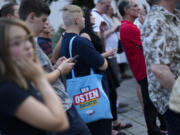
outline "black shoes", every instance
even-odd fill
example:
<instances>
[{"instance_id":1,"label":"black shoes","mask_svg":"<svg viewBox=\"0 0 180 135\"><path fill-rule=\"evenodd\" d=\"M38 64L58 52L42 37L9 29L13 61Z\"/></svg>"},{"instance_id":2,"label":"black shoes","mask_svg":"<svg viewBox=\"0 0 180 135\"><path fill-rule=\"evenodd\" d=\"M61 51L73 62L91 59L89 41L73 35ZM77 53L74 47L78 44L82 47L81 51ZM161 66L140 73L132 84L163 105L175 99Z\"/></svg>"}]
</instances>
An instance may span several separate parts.
<instances>
[{"instance_id":1,"label":"black shoes","mask_svg":"<svg viewBox=\"0 0 180 135\"><path fill-rule=\"evenodd\" d=\"M124 124L119 123L118 125L114 126L113 127L114 130L120 130L132 127L132 124L128 123Z\"/></svg>"}]
</instances>

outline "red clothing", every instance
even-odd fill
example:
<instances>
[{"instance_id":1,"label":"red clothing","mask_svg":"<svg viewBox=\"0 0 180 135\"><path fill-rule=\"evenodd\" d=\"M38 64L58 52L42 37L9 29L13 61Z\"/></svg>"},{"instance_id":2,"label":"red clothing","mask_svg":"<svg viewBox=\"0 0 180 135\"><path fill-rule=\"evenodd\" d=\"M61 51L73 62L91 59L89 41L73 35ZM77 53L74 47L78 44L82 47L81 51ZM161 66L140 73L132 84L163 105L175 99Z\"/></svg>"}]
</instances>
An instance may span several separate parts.
<instances>
[{"instance_id":1,"label":"red clothing","mask_svg":"<svg viewBox=\"0 0 180 135\"><path fill-rule=\"evenodd\" d=\"M137 26L132 23L125 20L123 20L121 25L120 34L121 41L125 52L131 69L137 81L139 81L147 77L145 61L142 46L140 30L137 27Z\"/></svg>"}]
</instances>

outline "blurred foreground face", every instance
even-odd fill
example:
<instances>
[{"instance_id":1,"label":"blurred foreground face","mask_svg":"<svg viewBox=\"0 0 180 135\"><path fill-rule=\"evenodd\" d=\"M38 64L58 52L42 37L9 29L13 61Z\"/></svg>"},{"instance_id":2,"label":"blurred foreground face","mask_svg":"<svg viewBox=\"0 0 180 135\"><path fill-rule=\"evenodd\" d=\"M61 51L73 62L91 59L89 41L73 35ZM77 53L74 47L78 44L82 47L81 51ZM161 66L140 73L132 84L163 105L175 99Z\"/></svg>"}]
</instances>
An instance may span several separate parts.
<instances>
[{"instance_id":1,"label":"blurred foreground face","mask_svg":"<svg viewBox=\"0 0 180 135\"><path fill-rule=\"evenodd\" d=\"M24 29L18 26L14 26L16 25L12 26L11 25L9 32L9 49L12 60L16 61L20 59L24 58L28 60L33 60L34 57L32 44L29 40L33 38L29 35L27 33Z\"/></svg>"}]
</instances>

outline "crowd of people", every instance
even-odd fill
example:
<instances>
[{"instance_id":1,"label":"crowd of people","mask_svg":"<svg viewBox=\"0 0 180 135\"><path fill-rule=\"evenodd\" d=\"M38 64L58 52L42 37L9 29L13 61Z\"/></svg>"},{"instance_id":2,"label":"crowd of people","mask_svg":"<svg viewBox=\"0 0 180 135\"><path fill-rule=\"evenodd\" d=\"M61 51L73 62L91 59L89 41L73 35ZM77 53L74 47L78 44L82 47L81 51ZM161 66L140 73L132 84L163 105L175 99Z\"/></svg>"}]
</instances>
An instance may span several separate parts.
<instances>
[{"instance_id":1,"label":"crowd of people","mask_svg":"<svg viewBox=\"0 0 180 135\"><path fill-rule=\"evenodd\" d=\"M62 18L63 22L56 34L48 20L51 11L47 4L42 0L22 0L20 4L10 3L3 5L0 11L0 40L1 38L0 50L0 135L127 135L120 130L134 126L130 123L122 123L118 118L117 104L118 106L117 90L122 80L131 78L131 76L127 75L124 69L126 65L117 60L120 53L126 54L126 58L130 68L137 83L137 94L142 107L147 128L147 135L179 135L180 129L180 77L180 57L179 53L180 33L180 12L176 7L179 0L147 0L151 8L148 12L146 6L139 7L135 0L125 0L119 1L117 7L120 13L115 15L113 7L111 5L111 0L98 0L94 8L90 9L86 8L83 11L78 5L65 5L62 10ZM95 89L91 89L89 84L84 88L80 88L78 96L70 97L68 80L76 78L83 78L93 73L102 77L101 83L105 97L107 97L107 108L109 107L111 117L107 117L104 111L98 114L100 118L90 122L86 122L79 112L86 108L90 108L86 113L93 116L97 114L91 107L102 103L97 99L101 97L99 88ZM160 126L157 125L157 117L160 122ZM75 90L77 86L71 86Z\"/></svg>"}]
</instances>

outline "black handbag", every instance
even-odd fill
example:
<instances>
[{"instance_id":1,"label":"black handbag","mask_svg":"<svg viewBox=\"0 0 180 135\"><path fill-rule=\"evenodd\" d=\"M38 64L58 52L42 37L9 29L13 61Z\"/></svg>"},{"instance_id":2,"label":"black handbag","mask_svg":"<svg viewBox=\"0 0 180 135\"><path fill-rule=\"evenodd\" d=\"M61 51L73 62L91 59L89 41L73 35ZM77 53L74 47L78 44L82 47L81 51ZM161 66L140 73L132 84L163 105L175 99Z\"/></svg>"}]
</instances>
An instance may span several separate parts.
<instances>
[{"instance_id":1,"label":"black handbag","mask_svg":"<svg viewBox=\"0 0 180 135\"><path fill-rule=\"evenodd\" d=\"M119 53L119 54L123 52L123 50L124 52L123 47L120 39L118 42L118 48L117 53Z\"/></svg>"}]
</instances>

